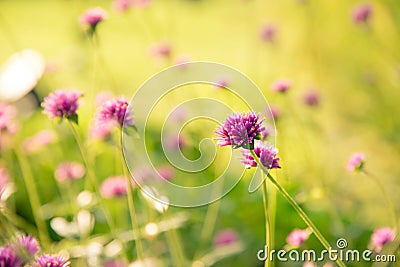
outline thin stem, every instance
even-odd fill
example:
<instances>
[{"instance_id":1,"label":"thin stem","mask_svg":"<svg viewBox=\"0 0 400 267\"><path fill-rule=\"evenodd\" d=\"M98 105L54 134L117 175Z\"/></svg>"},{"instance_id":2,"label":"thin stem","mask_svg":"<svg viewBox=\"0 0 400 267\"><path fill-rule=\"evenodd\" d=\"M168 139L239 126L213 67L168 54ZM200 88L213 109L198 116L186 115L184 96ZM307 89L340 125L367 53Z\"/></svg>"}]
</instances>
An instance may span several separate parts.
<instances>
[{"instance_id":1,"label":"thin stem","mask_svg":"<svg viewBox=\"0 0 400 267\"><path fill-rule=\"evenodd\" d=\"M122 130L120 133L120 142L118 142L118 148L120 153L123 166L122 167L124 174L124 176L127 180L127 199L129 212L131 220L132 229L133 233L136 238L135 240L137 256L139 261L142 263L140 264L145 264L144 259L144 253L143 246L141 240L140 229L135 209L134 202L132 194L132 185L129 172L128 173L127 168L125 164L125 160L123 155L122 144Z\"/></svg>"},{"instance_id":2,"label":"thin stem","mask_svg":"<svg viewBox=\"0 0 400 267\"><path fill-rule=\"evenodd\" d=\"M269 215L268 206L268 196L266 182L267 184L267 180L266 178L263 182L263 202L265 219L265 223L266 241L266 245L269 251L271 251L272 247L271 246L271 227ZM269 256L265 261L264 264L265 267L269 267L271 263L271 260ZM263 173L262 176L264 176Z\"/></svg>"},{"instance_id":3,"label":"thin stem","mask_svg":"<svg viewBox=\"0 0 400 267\"><path fill-rule=\"evenodd\" d=\"M40 240L44 247L50 246L50 238L48 234L48 230L45 221L43 220L43 216L37 188L34 179L33 175L28 162L25 156L19 149L15 149L15 153L21 169L28 196L31 206L32 212L34 219L36 225L38 229L38 236Z\"/></svg>"},{"instance_id":4,"label":"thin stem","mask_svg":"<svg viewBox=\"0 0 400 267\"><path fill-rule=\"evenodd\" d=\"M79 135L77 131L72 122L68 120L68 124L77 144L83 161L85 165L87 171L87 175L94 190L95 195L99 202L101 208L103 212L111 233L114 239L119 239L116 230L115 225L107 209L103 199L101 196L99 189L99 185L92 167L89 165L87 156L83 147L83 144ZM124 249L124 253L126 254L126 252Z\"/></svg>"},{"instance_id":5,"label":"thin stem","mask_svg":"<svg viewBox=\"0 0 400 267\"><path fill-rule=\"evenodd\" d=\"M272 183L293 207L297 212L299 215L307 225L309 227L310 227L315 235L324 247L329 251L331 251L331 247L327 240L325 238L307 215L298 204L280 184L270 175L268 171L261 163L259 159L252 149L250 151L251 153L258 165L267 176ZM344 267L345 267L345 265L338 256L336 261L339 266Z\"/></svg>"},{"instance_id":6,"label":"thin stem","mask_svg":"<svg viewBox=\"0 0 400 267\"><path fill-rule=\"evenodd\" d=\"M167 241L170 249L173 263L173 266L178 267L184 267L188 266L184 263L186 262L182 247L181 248L181 243L177 234L176 229L170 229L165 232Z\"/></svg>"},{"instance_id":7,"label":"thin stem","mask_svg":"<svg viewBox=\"0 0 400 267\"><path fill-rule=\"evenodd\" d=\"M384 197L389 210L389 213L391 213L392 218L394 226L395 231L397 232L398 228L398 220L394 204L393 203L389 197L389 196L380 180L372 174L368 172L364 169L361 169L362 173L363 173L372 180L376 184L383 195Z\"/></svg>"}]
</instances>

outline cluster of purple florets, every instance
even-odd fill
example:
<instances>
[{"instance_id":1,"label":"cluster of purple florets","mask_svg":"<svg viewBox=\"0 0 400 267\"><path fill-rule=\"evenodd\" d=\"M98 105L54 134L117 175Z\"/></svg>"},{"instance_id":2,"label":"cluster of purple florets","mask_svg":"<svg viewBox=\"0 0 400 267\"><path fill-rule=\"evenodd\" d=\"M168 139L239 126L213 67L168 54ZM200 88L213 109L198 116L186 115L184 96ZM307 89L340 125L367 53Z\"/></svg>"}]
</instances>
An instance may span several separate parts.
<instances>
[{"instance_id":1,"label":"cluster of purple florets","mask_svg":"<svg viewBox=\"0 0 400 267\"><path fill-rule=\"evenodd\" d=\"M277 149L260 141L266 128L262 124L264 120L261 119L261 115L254 112L246 112L242 113L238 112L230 115L223 124L217 128L215 132L218 137L216 138L218 146L231 146L235 149L238 148L242 148L243 157L241 161L247 168L256 167L257 163L249 150L253 150L256 155L263 166L268 169L280 168L278 156L276 157L278 152Z\"/></svg>"},{"instance_id":2,"label":"cluster of purple florets","mask_svg":"<svg viewBox=\"0 0 400 267\"><path fill-rule=\"evenodd\" d=\"M0 248L0 267L20 267L24 266L37 267L68 267L70 263L66 258L57 255L53 255L47 254L37 255L40 249L38 241L34 237L27 235L22 234L15 239L1 247Z\"/></svg>"}]
</instances>

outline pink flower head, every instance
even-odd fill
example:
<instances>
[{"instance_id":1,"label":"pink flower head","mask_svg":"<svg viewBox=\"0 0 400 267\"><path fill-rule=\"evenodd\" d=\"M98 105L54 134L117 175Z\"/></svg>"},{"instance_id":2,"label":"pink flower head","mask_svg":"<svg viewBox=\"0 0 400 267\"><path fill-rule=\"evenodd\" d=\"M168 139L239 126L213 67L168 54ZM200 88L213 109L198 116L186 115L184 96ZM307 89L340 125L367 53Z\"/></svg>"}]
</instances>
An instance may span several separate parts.
<instances>
[{"instance_id":1,"label":"pink flower head","mask_svg":"<svg viewBox=\"0 0 400 267\"><path fill-rule=\"evenodd\" d=\"M50 119L58 118L62 119L65 118L69 119L77 115L77 110L79 106L78 99L84 95L77 90L57 90L46 97L44 99L42 106L44 109L43 113L49 116Z\"/></svg>"},{"instance_id":2,"label":"pink flower head","mask_svg":"<svg viewBox=\"0 0 400 267\"><path fill-rule=\"evenodd\" d=\"M114 0L113 4L113 8L117 11L119 12L123 12L129 9L132 5L132 1L130 0Z\"/></svg>"},{"instance_id":3,"label":"pink flower head","mask_svg":"<svg viewBox=\"0 0 400 267\"><path fill-rule=\"evenodd\" d=\"M25 152L30 153L31 153L35 152L44 147L54 142L56 138L54 131L48 130L44 130L37 132L34 136L26 138L22 145Z\"/></svg>"},{"instance_id":4,"label":"pink flower head","mask_svg":"<svg viewBox=\"0 0 400 267\"><path fill-rule=\"evenodd\" d=\"M388 227L381 227L383 228L379 228L374 231L371 237L371 243L373 246L379 250L381 249L384 244L391 242L394 240L396 235L394 230Z\"/></svg>"},{"instance_id":5,"label":"pink flower head","mask_svg":"<svg viewBox=\"0 0 400 267\"><path fill-rule=\"evenodd\" d=\"M94 7L96 8L91 8L86 10L80 18L79 20L82 25L88 27L89 27L93 30L95 29L97 25L107 17L107 12L103 9L99 7Z\"/></svg>"},{"instance_id":6,"label":"pink flower head","mask_svg":"<svg viewBox=\"0 0 400 267\"><path fill-rule=\"evenodd\" d=\"M1 165L0 167L0 197L3 192L6 186L9 182L10 181L8 173Z\"/></svg>"},{"instance_id":7,"label":"pink flower head","mask_svg":"<svg viewBox=\"0 0 400 267\"><path fill-rule=\"evenodd\" d=\"M238 240L238 236L237 232L232 229L227 229L220 232L215 236L214 241L215 246L221 246L230 244L235 242Z\"/></svg>"},{"instance_id":8,"label":"pink flower head","mask_svg":"<svg viewBox=\"0 0 400 267\"><path fill-rule=\"evenodd\" d=\"M70 262L65 258L61 256L57 255L44 254L38 257L37 257L36 261L37 267L68 267L70 266Z\"/></svg>"},{"instance_id":9,"label":"pink flower head","mask_svg":"<svg viewBox=\"0 0 400 267\"><path fill-rule=\"evenodd\" d=\"M21 234L23 235L18 236L16 240L11 246L13 246L16 250L21 259L26 263L27 262L39 251L39 244L37 240L33 237L29 235L27 235Z\"/></svg>"},{"instance_id":10,"label":"pink flower head","mask_svg":"<svg viewBox=\"0 0 400 267\"><path fill-rule=\"evenodd\" d=\"M351 155L348 161L347 166L347 171L350 172L358 171L362 169L364 165L366 156L365 155L364 153L356 153L352 155Z\"/></svg>"},{"instance_id":11,"label":"pink flower head","mask_svg":"<svg viewBox=\"0 0 400 267\"><path fill-rule=\"evenodd\" d=\"M289 80L285 79L281 79L274 82L271 87L273 91L281 93L286 93L284 92L288 91L291 86L291 82Z\"/></svg>"},{"instance_id":12,"label":"pink flower head","mask_svg":"<svg viewBox=\"0 0 400 267\"><path fill-rule=\"evenodd\" d=\"M254 147L254 152L259 159L262 165L267 169L273 169L280 168L282 167L278 164L280 159L277 155L278 151L276 148L263 143L260 141L256 141ZM257 166L257 162L256 161L252 155L248 150L243 149L242 152L243 157L239 160L244 164L246 168L256 167Z\"/></svg>"},{"instance_id":13,"label":"pink flower head","mask_svg":"<svg viewBox=\"0 0 400 267\"><path fill-rule=\"evenodd\" d=\"M221 77L217 79L214 83L216 88L221 89L222 89L226 88L229 84L230 83L228 78L224 77Z\"/></svg>"},{"instance_id":14,"label":"pink flower head","mask_svg":"<svg viewBox=\"0 0 400 267\"><path fill-rule=\"evenodd\" d=\"M159 42L161 43L156 43L150 46L150 54L155 58L166 58L170 57L171 53L171 47L169 43L163 42Z\"/></svg>"},{"instance_id":15,"label":"pink flower head","mask_svg":"<svg viewBox=\"0 0 400 267\"><path fill-rule=\"evenodd\" d=\"M272 25L268 24L268 25L263 26L262 30L261 28L260 36L263 41L268 42L273 42L275 38L276 32L276 28Z\"/></svg>"},{"instance_id":16,"label":"pink flower head","mask_svg":"<svg viewBox=\"0 0 400 267\"><path fill-rule=\"evenodd\" d=\"M128 111L128 103L126 99L122 97L105 101L98 111L96 119L97 119L97 123L101 125L105 123L114 122L121 127L126 126L133 126L133 116Z\"/></svg>"},{"instance_id":17,"label":"pink flower head","mask_svg":"<svg viewBox=\"0 0 400 267\"><path fill-rule=\"evenodd\" d=\"M55 171L55 178L60 182L67 182L69 181L81 179L85 174L85 170L82 164L75 162L63 162L58 165Z\"/></svg>"},{"instance_id":18,"label":"pink flower head","mask_svg":"<svg viewBox=\"0 0 400 267\"><path fill-rule=\"evenodd\" d=\"M307 240L310 234L308 230L307 229L303 230L299 229L295 229L287 236L286 241L289 245L295 248L301 247L300 246L301 244Z\"/></svg>"},{"instance_id":19,"label":"pink flower head","mask_svg":"<svg viewBox=\"0 0 400 267\"><path fill-rule=\"evenodd\" d=\"M1 102L0 103L0 136L1 138L1 134L5 133L6 134L14 134L16 131L18 127L16 120L17 111L15 107L11 105Z\"/></svg>"},{"instance_id":20,"label":"pink flower head","mask_svg":"<svg viewBox=\"0 0 400 267\"><path fill-rule=\"evenodd\" d=\"M192 60L192 57L188 55L181 55L177 56L174 60L174 64L179 65L181 65L179 66L183 68L187 65L186 64Z\"/></svg>"},{"instance_id":21,"label":"pink flower head","mask_svg":"<svg viewBox=\"0 0 400 267\"><path fill-rule=\"evenodd\" d=\"M171 180L174 176L175 175L174 168L168 165L166 165L159 167L157 170L158 173L163 179L167 180Z\"/></svg>"},{"instance_id":22,"label":"pink flower head","mask_svg":"<svg viewBox=\"0 0 400 267\"><path fill-rule=\"evenodd\" d=\"M126 177L116 176L114 177L110 177L103 181L101 185L100 190L101 195L105 198L110 198L119 197L123 196L127 194L127 187L128 185Z\"/></svg>"},{"instance_id":23,"label":"pink flower head","mask_svg":"<svg viewBox=\"0 0 400 267\"><path fill-rule=\"evenodd\" d=\"M111 100L115 97L111 91L102 91L98 93L95 98L95 102L96 106L100 106L104 104L106 101Z\"/></svg>"},{"instance_id":24,"label":"pink flower head","mask_svg":"<svg viewBox=\"0 0 400 267\"><path fill-rule=\"evenodd\" d=\"M353 20L356 24L367 23L372 14L372 12L373 10L371 5L366 3L362 3L355 6L352 11L352 18Z\"/></svg>"},{"instance_id":25,"label":"pink flower head","mask_svg":"<svg viewBox=\"0 0 400 267\"><path fill-rule=\"evenodd\" d=\"M184 137L180 134L178 136L174 136L172 135L168 136L165 138L165 142L163 142L163 148L169 151L178 150L185 146L185 141Z\"/></svg>"},{"instance_id":26,"label":"pink flower head","mask_svg":"<svg viewBox=\"0 0 400 267\"><path fill-rule=\"evenodd\" d=\"M311 106L317 106L319 104L320 98L318 92L317 92L313 90L310 90L306 92L303 97L303 101L306 105Z\"/></svg>"},{"instance_id":27,"label":"pink flower head","mask_svg":"<svg viewBox=\"0 0 400 267\"><path fill-rule=\"evenodd\" d=\"M5 246L1 247L0 248L0 266L20 267L21 267L24 265L24 261L18 256L16 250L7 244Z\"/></svg>"},{"instance_id":28,"label":"pink flower head","mask_svg":"<svg viewBox=\"0 0 400 267\"><path fill-rule=\"evenodd\" d=\"M125 261L118 259L110 259L105 261L103 266L106 267L125 267L128 265L125 262Z\"/></svg>"},{"instance_id":29,"label":"pink flower head","mask_svg":"<svg viewBox=\"0 0 400 267\"><path fill-rule=\"evenodd\" d=\"M230 145L234 148L238 148L241 147L249 149L254 145L254 140L261 138L261 132L265 129L262 125L262 120L260 120L260 114L256 115L255 112L251 112L243 113L237 112L239 113L234 113L229 116L224 123L224 124L218 127L215 132L219 138L215 138L219 146L225 146Z\"/></svg>"}]
</instances>

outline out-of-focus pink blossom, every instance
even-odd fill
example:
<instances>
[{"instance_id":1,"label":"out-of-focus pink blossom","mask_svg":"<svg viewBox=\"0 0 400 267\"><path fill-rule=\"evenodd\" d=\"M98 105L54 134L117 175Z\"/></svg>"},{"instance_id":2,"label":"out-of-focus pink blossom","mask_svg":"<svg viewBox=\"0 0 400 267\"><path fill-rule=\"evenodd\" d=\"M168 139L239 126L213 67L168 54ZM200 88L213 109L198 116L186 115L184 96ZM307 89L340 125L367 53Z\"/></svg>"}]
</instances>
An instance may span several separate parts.
<instances>
[{"instance_id":1,"label":"out-of-focus pink blossom","mask_svg":"<svg viewBox=\"0 0 400 267\"><path fill-rule=\"evenodd\" d=\"M348 172L352 172L357 171L362 169L364 165L366 157L364 153L353 153L355 154L351 155L347 163L347 167L346 168Z\"/></svg>"},{"instance_id":2,"label":"out-of-focus pink blossom","mask_svg":"<svg viewBox=\"0 0 400 267\"><path fill-rule=\"evenodd\" d=\"M216 235L214 238L214 245L217 246L222 246L230 244L235 242L238 241L238 235L236 231L232 229L226 229L222 231L216 234Z\"/></svg>"},{"instance_id":3,"label":"out-of-focus pink blossom","mask_svg":"<svg viewBox=\"0 0 400 267\"><path fill-rule=\"evenodd\" d=\"M155 43L150 46L150 50L149 51L151 56L152 56L155 58L169 58L171 54L171 47L169 43L163 42L158 42L160 43Z\"/></svg>"},{"instance_id":4,"label":"out-of-focus pink blossom","mask_svg":"<svg viewBox=\"0 0 400 267\"><path fill-rule=\"evenodd\" d=\"M371 243L375 249L379 252L382 248L382 246L393 241L395 238L396 234L394 230L388 227L383 227L375 230L371 236Z\"/></svg>"},{"instance_id":5,"label":"out-of-focus pink blossom","mask_svg":"<svg viewBox=\"0 0 400 267\"><path fill-rule=\"evenodd\" d=\"M299 247L299 246L309 238L310 233L307 229L303 230L299 229L295 229L287 236L286 241L289 245L295 248Z\"/></svg>"},{"instance_id":6,"label":"out-of-focus pink blossom","mask_svg":"<svg viewBox=\"0 0 400 267\"><path fill-rule=\"evenodd\" d=\"M100 191L101 195L105 198L112 198L119 197L123 196L127 194L127 189L128 183L126 178L121 176L117 176L113 177L110 177L103 181L103 182L100 187Z\"/></svg>"},{"instance_id":7,"label":"out-of-focus pink blossom","mask_svg":"<svg viewBox=\"0 0 400 267\"><path fill-rule=\"evenodd\" d=\"M353 20L356 24L367 23L371 16L372 16L372 12L373 10L371 5L366 3L362 3L355 6L352 11L352 18Z\"/></svg>"},{"instance_id":8,"label":"out-of-focus pink blossom","mask_svg":"<svg viewBox=\"0 0 400 267\"><path fill-rule=\"evenodd\" d=\"M114 0L113 4L113 8L118 12L122 12L127 11L130 7L131 9L132 4L132 0Z\"/></svg>"},{"instance_id":9,"label":"out-of-focus pink blossom","mask_svg":"<svg viewBox=\"0 0 400 267\"><path fill-rule=\"evenodd\" d=\"M319 104L320 100L320 98L318 92L314 90L308 90L308 91L304 93L303 97L303 101L306 105L311 106L317 106Z\"/></svg>"},{"instance_id":10,"label":"out-of-focus pink blossom","mask_svg":"<svg viewBox=\"0 0 400 267\"><path fill-rule=\"evenodd\" d=\"M56 140L56 135L54 131L50 130L42 130L37 133L33 136L26 138L24 142L22 144L24 151L28 153L33 153L46 146L52 143Z\"/></svg>"},{"instance_id":11,"label":"out-of-focus pink blossom","mask_svg":"<svg viewBox=\"0 0 400 267\"><path fill-rule=\"evenodd\" d=\"M96 8L90 8L86 10L80 18L79 20L80 22L83 26L87 26L94 30L99 23L104 20L107 16L107 12L103 9L99 7L94 7Z\"/></svg>"},{"instance_id":12,"label":"out-of-focus pink blossom","mask_svg":"<svg viewBox=\"0 0 400 267\"><path fill-rule=\"evenodd\" d=\"M283 93L284 93L290 89L291 85L291 81L287 79L279 79L281 80L277 80L272 84L271 89L276 92Z\"/></svg>"},{"instance_id":13,"label":"out-of-focus pink blossom","mask_svg":"<svg viewBox=\"0 0 400 267\"><path fill-rule=\"evenodd\" d=\"M157 171L162 178L166 180L168 180L172 179L175 174L174 170L175 169L168 165L165 165L158 168Z\"/></svg>"},{"instance_id":14,"label":"out-of-focus pink blossom","mask_svg":"<svg viewBox=\"0 0 400 267\"><path fill-rule=\"evenodd\" d=\"M75 162L63 162L58 165L55 171L55 178L60 182L67 182L69 181L81 179L85 174L85 170L82 164Z\"/></svg>"},{"instance_id":15,"label":"out-of-focus pink blossom","mask_svg":"<svg viewBox=\"0 0 400 267\"><path fill-rule=\"evenodd\" d=\"M260 33L261 40L262 40L265 42L274 42L276 34L276 27L270 24L266 24L268 25L263 26Z\"/></svg>"}]
</instances>

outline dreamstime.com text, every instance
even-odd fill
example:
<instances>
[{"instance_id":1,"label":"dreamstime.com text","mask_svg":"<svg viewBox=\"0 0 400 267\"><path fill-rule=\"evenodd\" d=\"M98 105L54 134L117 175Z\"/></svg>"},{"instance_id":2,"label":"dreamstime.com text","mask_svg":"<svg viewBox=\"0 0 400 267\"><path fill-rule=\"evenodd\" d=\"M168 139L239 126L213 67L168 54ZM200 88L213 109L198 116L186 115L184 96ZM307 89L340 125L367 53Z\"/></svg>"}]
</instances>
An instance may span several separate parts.
<instances>
[{"instance_id":1,"label":"dreamstime.com text","mask_svg":"<svg viewBox=\"0 0 400 267\"><path fill-rule=\"evenodd\" d=\"M339 259L344 262L359 262L363 261L368 262L396 262L396 255L383 255L374 253L372 250L365 250L361 251L353 249L346 249L347 245L347 240L341 238L336 241L337 249L330 248L329 250L324 250L317 252L311 249L299 250L291 249L293 250L273 250L269 251L268 246L266 246L262 249L257 252L257 259L261 261L265 261L268 259L271 261L278 261L285 262L289 261L296 262L303 262L307 261L316 262L331 261L335 261Z\"/></svg>"}]
</instances>

